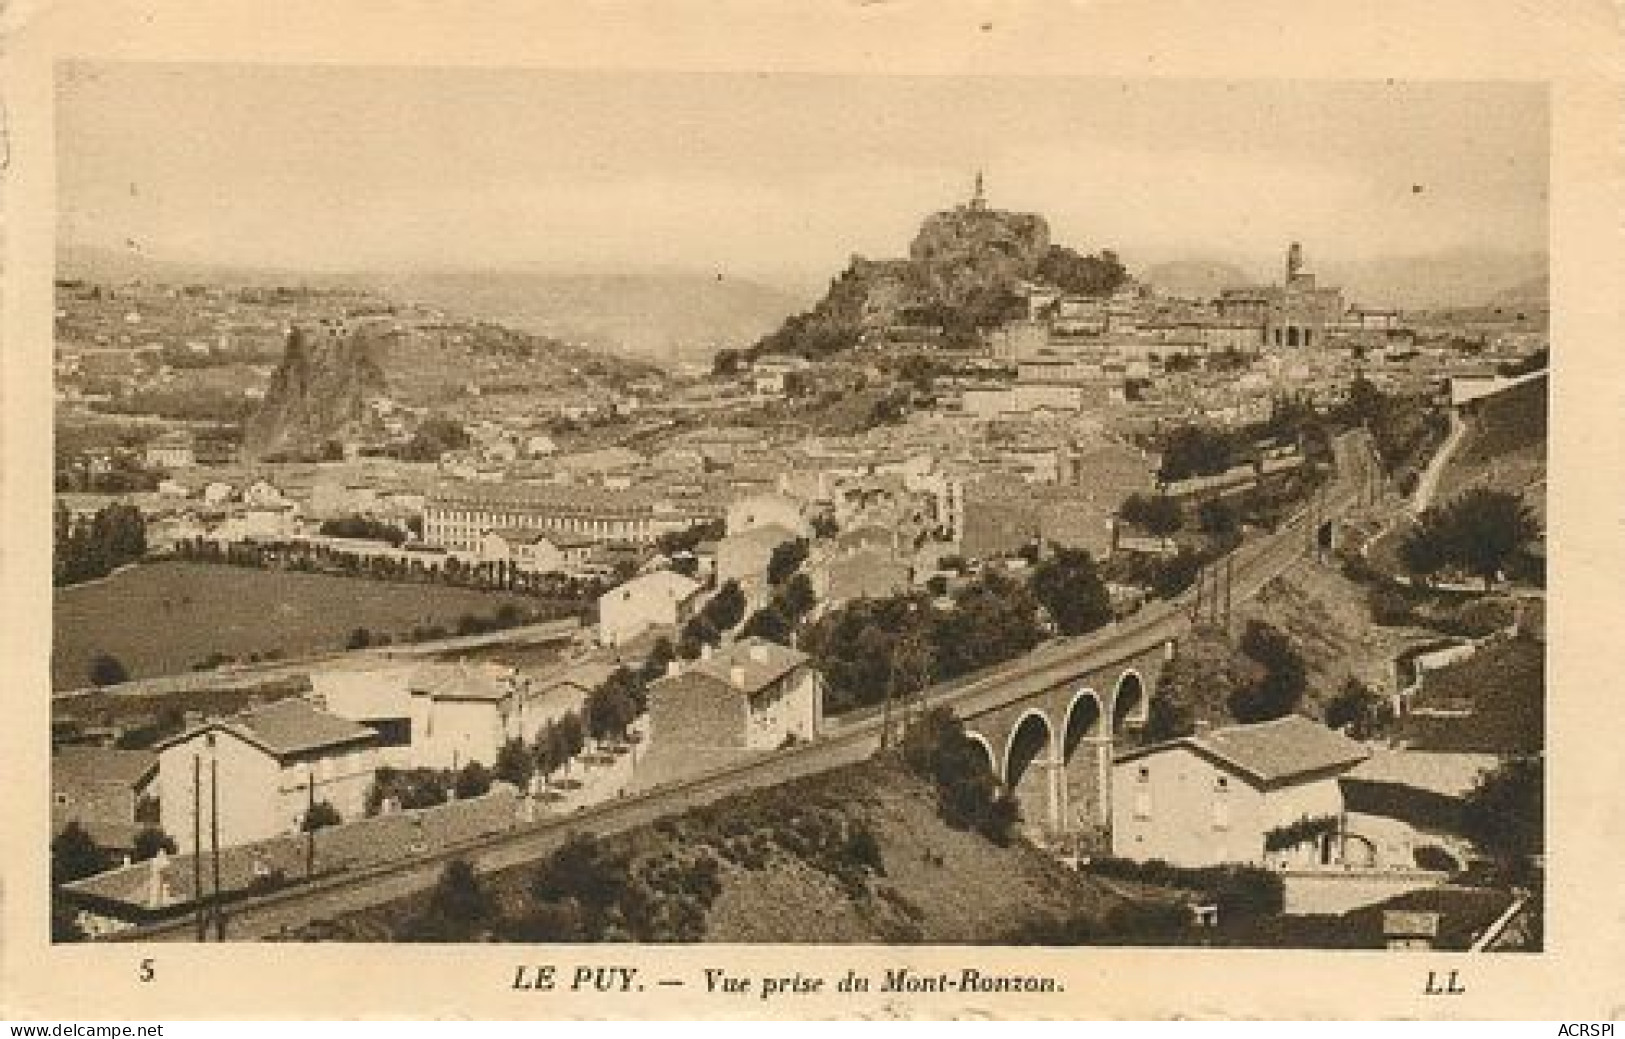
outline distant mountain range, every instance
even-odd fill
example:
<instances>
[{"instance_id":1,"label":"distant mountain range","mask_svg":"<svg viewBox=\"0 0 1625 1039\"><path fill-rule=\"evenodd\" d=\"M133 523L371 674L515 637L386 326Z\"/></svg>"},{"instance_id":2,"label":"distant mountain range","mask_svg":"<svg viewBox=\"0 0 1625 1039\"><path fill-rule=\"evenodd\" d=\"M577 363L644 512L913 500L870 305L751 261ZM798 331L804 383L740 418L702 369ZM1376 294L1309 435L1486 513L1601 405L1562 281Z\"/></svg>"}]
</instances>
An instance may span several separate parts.
<instances>
[{"instance_id":1,"label":"distant mountain range","mask_svg":"<svg viewBox=\"0 0 1625 1039\"><path fill-rule=\"evenodd\" d=\"M1169 295L1191 299L1206 299L1216 297L1223 288L1248 284L1252 281L1241 267L1234 264L1217 261L1195 260L1178 260L1154 264L1145 269L1139 280Z\"/></svg>"},{"instance_id":2,"label":"distant mountain range","mask_svg":"<svg viewBox=\"0 0 1625 1039\"><path fill-rule=\"evenodd\" d=\"M581 342L594 349L656 362L707 361L718 348L747 346L808 303L804 296L750 281L688 270L658 267L593 271L530 266L486 270L308 271L149 259L95 248L65 247L59 255L59 276L112 282L136 279L173 283L339 286L375 291L395 300L421 302L467 318L492 321L537 334Z\"/></svg>"},{"instance_id":3,"label":"distant mountain range","mask_svg":"<svg viewBox=\"0 0 1625 1039\"><path fill-rule=\"evenodd\" d=\"M1318 260L1311 250L1308 267L1323 285L1341 286L1349 303L1407 309L1428 309L1488 305L1546 306L1548 257L1543 253L1507 253L1461 250L1432 255L1351 261ZM1229 285L1280 282L1282 272L1220 260L1189 259L1152 264L1145 269L1140 278L1158 289L1177 295L1207 297Z\"/></svg>"},{"instance_id":4,"label":"distant mountain range","mask_svg":"<svg viewBox=\"0 0 1625 1039\"><path fill-rule=\"evenodd\" d=\"M637 270L575 272L536 268L487 271L422 271L383 277L373 284L393 297L406 298L539 334L581 342L594 348L662 363L685 361L707 362L719 348L748 346L807 302L797 295L749 281L678 269L656 268Z\"/></svg>"}]
</instances>

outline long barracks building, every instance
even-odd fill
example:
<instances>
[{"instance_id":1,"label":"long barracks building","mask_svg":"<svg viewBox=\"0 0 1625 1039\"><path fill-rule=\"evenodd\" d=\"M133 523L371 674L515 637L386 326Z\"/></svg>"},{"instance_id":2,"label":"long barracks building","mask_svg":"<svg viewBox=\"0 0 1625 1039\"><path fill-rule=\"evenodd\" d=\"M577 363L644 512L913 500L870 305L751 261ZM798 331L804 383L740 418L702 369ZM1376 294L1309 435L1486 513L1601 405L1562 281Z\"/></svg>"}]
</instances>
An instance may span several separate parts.
<instances>
[{"instance_id":1,"label":"long barracks building","mask_svg":"<svg viewBox=\"0 0 1625 1039\"><path fill-rule=\"evenodd\" d=\"M424 509L424 542L454 551L477 552L482 535L494 529L532 531L542 534L569 534L606 542L650 543L666 532L685 530L696 523L722 516L722 503L673 497L639 489L620 491L576 486L467 484L441 486L427 497Z\"/></svg>"}]
</instances>

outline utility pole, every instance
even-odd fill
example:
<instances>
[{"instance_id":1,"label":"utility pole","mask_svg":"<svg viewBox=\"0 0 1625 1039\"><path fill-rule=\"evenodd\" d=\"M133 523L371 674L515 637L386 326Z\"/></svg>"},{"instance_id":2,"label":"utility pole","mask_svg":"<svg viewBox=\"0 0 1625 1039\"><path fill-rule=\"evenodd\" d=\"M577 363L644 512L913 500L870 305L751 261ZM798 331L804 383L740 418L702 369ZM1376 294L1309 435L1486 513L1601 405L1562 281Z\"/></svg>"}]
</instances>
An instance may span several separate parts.
<instances>
[{"instance_id":1,"label":"utility pole","mask_svg":"<svg viewBox=\"0 0 1625 1039\"><path fill-rule=\"evenodd\" d=\"M197 940L202 942L207 940L207 926L205 912L202 867L201 806L201 758L194 753L193 762L193 866L195 921Z\"/></svg>"},{"instance_id":2,"label":"utility pole","mask_svg":"<svg viewBox=\"0 0 1625 1039\"><path fill-rule=\"evenodd\" d=\"M314 786L314 772L312 764L307 770L307 812L304 822L307 836L306 843L306 875L307 879L313 876L315 860L315 829L311 825L311 818L315 807Z\"/></svg>"},{"instance_id":3,"label":"utility pole","mask_svg":"<svg viewBox=\"0 0 1625 1039\"><path fill-rule=\"evenodd\" d=\"M1234 550L1225 556L1225 578L1226 596L1224 614L1224 627L1227 632L1230 630L1232 613L1234 601L1233 576Z\"/></svg>"},{"instance_id":4,"label":"utility pole","mask_svg":"<svg viewBox=\"0 0 1625 1039\"><path fill-rule=\"evenodd\" d=\"M216 937L216 941L225 941L225 920L221 897L220 853L218 827L219 823L218 808L218 762L216 757L211 753L210 771L211 785L211 855L212 859L213 909Z\"/></svg>"}]
</instances>

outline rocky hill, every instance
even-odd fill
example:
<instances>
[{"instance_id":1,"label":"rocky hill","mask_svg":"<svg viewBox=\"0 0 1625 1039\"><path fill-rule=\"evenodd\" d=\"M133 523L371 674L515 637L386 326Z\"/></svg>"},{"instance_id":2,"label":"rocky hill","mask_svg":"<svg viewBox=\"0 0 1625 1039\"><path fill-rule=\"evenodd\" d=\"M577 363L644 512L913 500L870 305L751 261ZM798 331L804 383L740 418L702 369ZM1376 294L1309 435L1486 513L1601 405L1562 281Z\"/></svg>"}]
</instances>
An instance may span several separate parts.
<instances>
[{"instance_id":1,"label":"rocky hill","mask_svg":"<svg viewBox=\"0 0 1625 1039\"><path fill-rule=\"evenodd\" d=\"M1051 248L1048 223L1041 215L992 210L972 205L930 215L924 220L909 250L918 290L927 298L950 307L963 307L976 293L1008 289L1018 281L1034 276Z\"/></svg>"},{"instance_id":2,"label":"rocky hill","mask_svg":"<svg viewBox=\"0 0 1625 1039\"><path fill-rule=\"evenodd\" d=\"M355 440L367 415L367 400L387 393L387 383L379 355L391 334L387 326L374 322L333 323L313 327L295 327L289 334L283 358L275 370L262 402L245 427L245 452L258 459L274 455L320 455L330 442Z\"/></svg>"},{"instance_id":3,"label":"rocky hill","mask_svg":"<svg viewBox=\"0 0 1625 1039\"><path fill-rule=\"evenodd\" d=\"M897 325L937 329L949 343L972 341L978 331L1025 313L1023 301L1015 292L1022 282L1042 282L1072 293L1095 294L1110 292L1127 278L1121 263L1110 251L1088 256L1051 242L1048 222L1041 215L988 208L979 195L969 203L925 217L905 259L870 260L856 255L812 309L793 316L751 348L751 354L784 353L816 358L847 349Z\"/></svg>"}]
</instances>

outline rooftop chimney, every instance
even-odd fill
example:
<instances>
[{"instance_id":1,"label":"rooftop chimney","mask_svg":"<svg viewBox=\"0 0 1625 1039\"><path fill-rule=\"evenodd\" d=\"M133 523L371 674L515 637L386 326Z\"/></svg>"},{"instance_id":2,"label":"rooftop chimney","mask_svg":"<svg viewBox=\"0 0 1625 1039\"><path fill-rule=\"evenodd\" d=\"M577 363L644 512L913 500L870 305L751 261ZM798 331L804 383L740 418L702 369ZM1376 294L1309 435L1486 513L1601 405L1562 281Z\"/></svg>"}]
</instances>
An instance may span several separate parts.
<instances>
[{"instance_id":1,"label":"rooftop chimney","mask_svg":"<svg viewBox=\"0 0 1625 1039\"><path fill-rule=\"evenodd\" d=\"M709 661L712 657L713 647L708 643L702 643L701 648L701 660Z\"/></svg>"},{"instance_id":2,"label":"rooftop chimney","mask_svg":"<svg viewBox=\"0 0 1625 1039\"><path fill-rule=\"evenodd\" d=\"M752 642L749 647L748 652L751 660L758 663L766 663L768 659L767 647L765 643L757 642Z\"/></svg>"},{"instance_id":3,"label":"rooftop chimney","mask_svg":"<svg viewBox=\"0 0 1625 1039\"><path fill-rule=\"evenodd\" d=\"M743 689L745 686L745 670L743 666L736 664L730 668L730 680L733 686L738 689Z\"/></svg>"},{"instance_id":4,"label":"rooftop chimney","mask_svg":"<svg viewBox=\"0 0 1625 1039\"><path fill-rule=\"evenodd\" d=\"M666 670L666 676L673 677L681 674L682 670L682 665L680 659L673 659L667 663Z\"/></svg>"}]
</instances>

